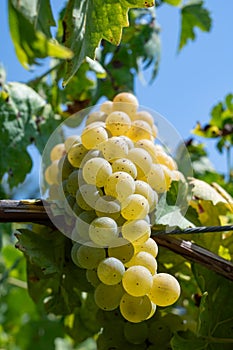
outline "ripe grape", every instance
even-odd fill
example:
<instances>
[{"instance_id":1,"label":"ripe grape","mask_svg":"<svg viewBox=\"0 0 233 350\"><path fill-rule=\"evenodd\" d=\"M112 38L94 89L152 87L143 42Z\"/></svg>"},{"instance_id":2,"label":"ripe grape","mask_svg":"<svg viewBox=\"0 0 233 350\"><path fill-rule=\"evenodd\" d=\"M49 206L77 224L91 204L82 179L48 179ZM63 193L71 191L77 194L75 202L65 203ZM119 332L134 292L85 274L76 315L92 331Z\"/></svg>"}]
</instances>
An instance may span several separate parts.
<instances>
[{"instance_id":1,"label":"ripe grape","mask_svg":"<svg viewBox=\"0 0 233 350\"><path fill-rule=\"evenodd\" d=\"M126 113L130 116L136 113L136 112L138 108L138 101L136 97L132 94L127 92L123 92L118 94L113 98L113 104L112 106L113 110L122 111Z\"/></svg>"},{"instance_id":2,"label":"ripe grape","mask_svg":"<svg viewBox=\"0 0 233 350\"><path fill-rule=\"evenodd\" d=\"M92 241L98 245L103 247L110 246L111 246L118 236L118 229L117 225L115 221L109 217L99 217L95 219L94 219L90 225L89 228L89 235Z\"/></svg>"},{"instance_id":3,"label":"ripe grape","mask_svg":"<svg viewBox=\"0 0 233 350\"><path fill-rule=\"evenodd\" d=\"M98 148L98 145L107 140L108 138L108 134L103 125L98 122L94 122L85 127L81 135L81 140L84 147L89 150L92 149Z\"/></svg>"},{"instance_id":4,"label":"ripe grape","mask_svg":"<svg viewBox=\"0 0 233 350\"><path fill-rule=\"evenodd\" d=\"M141 322L147 319L151 312L152 306L151 302L148 296L146 295L140 297L136 297L128 294L129 293L125 293L122 297L120 303L120 311L124 318L130 322L135 323Z\"/></svg>"},{"instance_id":5,"label":"ripe grape","mask_svg":"<svg viewBox=\"0 0 233 350\"><path fill-rule=\"evenodd\" d=\"M58 143L60 144L56 144L52 149L50 153L50 157L51 161L52 162L56 160L58 160L64 156L65 154L65 147L64 143Z\"/></svg>"},{"instance_id":6,"label":"ripe grape","mask_svg":"<svg viewBox=\"0 0 233 350\"><path fill-rule=\"evenodd\" d=\"M137 120L133 121L130 128L126 134L127 138L128 137L135 142L136 142L142 139L146 139L151 140L152 134L152 130L149 124L146 122L142 120Z\"/></svg>"},{"instance_id":7,"label":"ripe grape","mask_svg":"<svg viewBox=\"0 0 233 350\"><path fill-rule=\"evenodd\" d=\"M150 224L144 220L135 220L131 221L127 221L123 224L122 229L122 236L127 240L133 243L134 244L140 240L145 242L150 236L151 232Z\"/></svg>"},{"instance_id":8,"label":"ripe grape","mask_svg":"<svg viewBox=\"0 0 233 350\"><path fill-rule=\"evenodd\" d=\"M68 159L70 163L74 168L78 168L82 166L81 165L83 159L87 153L88 151L84 146L82 143L76 143L71 146L68 152Z\"/></svg>"},{"instance_id":9,"label":"ripe grape","mask_svg":"<svg viewBox=\"0 0 233 350\"><path fill-rule=\"evenodd\" d=\"M72 135L68 137L67 137L64 143L65 147L65 151L68 152L71 147L75 144L77 143L81 143L81 137L78 135Z\"/></svg>"},{"instance_id":10,"label":"ripe grape","mask_svg":"<svg viewBox=\"0 0 233 350\"><path fill-rule=\"evenodd\" d=\"M85 245L79 245L76 243L72 248L73 251L74 249L74 253L72 254L72 258L74 262L74 263L83 268L88 269L92 269L97 268L97 267L102 260L106 257L106 253L104 248L98 248Z\"/></svg>"},{"instance_id":11,"label":"ripe grape","mask_svg":"<svg viewBox=\"0 0 233 350\"><path fill-rule=\"evenodd\" d=\"M121 215L127 220L132 220L143 219L149 212L149 207L148 200L143 196L139 194L131 194L122 202Z\"/></svg>"},{"instance_id":12,"label":"ripe grape","mask_svg":"<svg viewBox=\"0 0 233 350\"><path fill-rule=\"evenodd\" d=\"M95 206L96 215L100 217L105 216L107 216L115 220L119 218L120 214L121 207L120 206L120 202L112 196L105 195L103 196L102 196L96 201Z\"/></svg>"},{"instance_id":13,"label":"ripe grape","mask_svg":"<svg viewBox=\"0 0 233 350\"><path fill-rule=\"evenodd\" d=\"M115 172L121 171L125 172L129 174L134 178L132 179L136 179L137 175L137 169L133 162L128 159L124 158L120 158L122 159L118 159L112 163L112 171Z\"/></svg>"},{"instance_id":14,"label":"ripe grape","mask_svg":"<svg viewBox=\"0 0 233 350\"><path fill-rule=\"evenodd\" d=\"M140 180L136 180L135 183L135 192L133 193L143 195L148 201L149 206L150 208L150 212L155 209L156 206L158 202L158 196L157 192L155 192L149 184L144 181Z\"/></svg>"},{"instance_id":15,"label":"ripe grape","mask_svg":"<svg viewBox=\"0 0 233 350\"><path fill-rule=\"evenodd\" d=\"M132 195L135 189L135 185L134 180L131 175L125 172L121 171L117 172L115 172L109 176L104 187L105 194L112 196L116 198L121 202L131 195Z\"/></svg>"},{"instance_id":16,"label":"ripe grape","mask_svg":"<svg viewBox=\"0 0 233 350\"><path fill-rule=\"evenodd\" d=\"M98 279L97 270L96 268L94 269L87 269L86 272L86 277L88 282L90 282L93 287L97 287L101 282L99 278Z\"/></svg>"},{"instance_id":17,"label":"ripe grape","mask_svg":"<svg viewBox=\"0 0 233 350\"><path fill-rule=\"evenodd\" d=\"M127 156L128 152L128 145L126 141L122 138L121 137L113 136L106 141L99 144L99 149L103 154L104 157L107 161L112 162L117 159L124 158Z\"/></svg>"},{"instance_id":18,"label":"ripe grape","mask_svg":"<svg viewBox=\"0 0 233 350\"><path fill-rule=\"evenodd\" d=\"M105 122L107 115L107 114L103 112L105 111L97 111L90 113L87 118L86 122L86 126L95 122Z\"/></svg>"},{"instance_id":19,"label":"ripe grape","mask_svg":"<svg viewBox=\"0 0 233 350\"><path fill-rule=\"evenodd\" d=\"M122 277L125 271L125 268L123 264L119 259L112 257L108 257L100 262L97 269L97 273L100 280L105 284L110 285L114 285L119 283L122 279Z\"/></svg>"},{"instance_id":20,"label":"ripe grape","mask_svg":"<svg viewBox=\"0 0 233 350\"><path fill-rule=\"evenodd\" d=\"M126 241L124 245L113 247L108 248L108 254L110 257L114 257L122 261L124 264L132 258L134 254L135 249L132 243Z\"/></svg>"},{"instance_id":21,"label":"ripe grape","mask_svg":"<svg viewBox=\"0 0 233 350\"><path fill-rule=\"evenodd\" d=\"M141 148L134 148L130 150L129 150L127 158L131 160L135 165L137 169L137 179L141 179L142 178L148 174L152 166L152 159L149 153L145 150Z\"/></svg>"},{"instance_id":22,"label":"ripe grape","mask_svg":"<svg viewBox=\"0 0 233 350\"><path fill-rule=\"evenodd\" d=\"M153 164L151 168L149 173L147 175L147 181L148 183L156 192L161 193L166 192L168 189L167 182L165 176L165 174L161 165L157 164Z\"/></svg>"},{"instance_id":23,"label":"ripe grape","mask_svg":"<svg viewBox=\"0 0 233 350\"><path fill-rule=\"evenodd\" d=\"M144 110L145 111L139 111L133 115L132 115L131 119L133 120L131 121L138 120L142 120L146 122L152 127L154 124L154 120L152 115L148 112Z\"/></svg>"},{"instance_id":24,"label":"ripe grape","mask_svg":"<svg viewBox=\"0 0 233 350\"><path fill-rule=\"evenodd\" d=\"M49 185L58 184L58 177L59 171L58 166L59 160L55 160L46 168L45 173L45 179Z\"/></svg>"},{"instance_id":25,"label":"ripe grape","mask_svg":"<svg viewBox=\"0 0 233 350\"><path fill-rule=\"evenodd\" d=\"M133 296L141 296L145 295L150 292L150 290L152 286L152 275L148 269L146 267L138 265L136 265L128 268L125 272L122 279L122 283L124 288L127 293Z\"/></svg>"},{"instance_id":26,"label":"ripe grape","mask_svg":"<svg viewBox=\"0 0 233 350\"><path fill-rule=\"evenodd\" d=\"M153 303L157 304L159 306L167 306L171 305L177 301L180 295L180 287L179 283L174 276L171 275L166 273L159 273L153 276L153 282L152 287L150 293L150 299L151 299Z\"/></svg>"},{"instance_id":27,"label":"ripe grape","mask_svg":"<svg viewBox=\"0 0 233 350\"><path fill-rule=\"evenodd\" d=\"M116 309L119 305L122 297L124 293L124 290L121 284L109 285L103 284L105 283L100 283L95 290L94 294L94 298L96 303L99 308L104 310L109 311Z\"/></svg>"},{"instance_id":28,"label":"ripe grape","mask_svg":"<svg viewBox=\"0 0 233 350\"><path fill-rule=\"evenodd\" d=\"M107 116L106 121L106 126L107 130L109 130L113 137L114 136L119 136L123 135L128 131L131 126L131 120L129 116L124 112L120 111L115 111L113 112Z\"/></svg>"},{"instance_id":29,"label":"ripe grape","mask_svg":"<svg viewBox=\"0 0 233 350\"><path fill-rule=\"evenodd\" d=\"M135 242L133 242L135 250L135 253L142 251L149 253L155 258L157 256L158 252L158 246L156 242L151 238L150 238L144 242L140 244L135 244Z\"/></svg>"},{"instance_id":30,"label":"ripe grape","mask_svg":"<svg viewBox=\"0 0 233 350\"><path fill-rule=\"evenodd\" d=\"M107 179L112 173L112 168L108 161L103 158L99 157L94 158L90 159L84 164L82 171L84 180L85 180L87 184L90 184L95 185L98 187L103 187Z\"/></svg>"},{"instance_id":31,"label":"ripe grape","mask_svg":"<svg viewBox=\"0 0 233 350\"><path fill-rule=\"evenodd\" d=\"M94 220L96 216L95 211L83 211L77 218L74 230L73 230L71 238L73 239L71 240L77 240L81 238L82 239L85 241L89 241L89 234L88 232L90 223Z\"/></svg>"},{"instance_id":32,"label":"ripe grape","mask_svg":"<svg viewBox=\"0 0 233 350\"><path fill-rule=\"evenodd\" d=\"M156 273L157 269L157 263L154 257L149 253L142 251L140 251L133 256L131 260L126 263L127 268L128 267L131 267L135 265L138 265L146 267L151 273L153 275Z\"/></svg>"},{"instance_id":33,"label":"ripe grape","mask_svg":"<svg viewBox=\"0 0 233 350\"><path fill-rule=\"evenodd\" d=\"M106 113L107 115L111 113L112 111L113 102L108 100L104 102L103 102L100 107L100 111Z\"/></svg>"}]
</instances>

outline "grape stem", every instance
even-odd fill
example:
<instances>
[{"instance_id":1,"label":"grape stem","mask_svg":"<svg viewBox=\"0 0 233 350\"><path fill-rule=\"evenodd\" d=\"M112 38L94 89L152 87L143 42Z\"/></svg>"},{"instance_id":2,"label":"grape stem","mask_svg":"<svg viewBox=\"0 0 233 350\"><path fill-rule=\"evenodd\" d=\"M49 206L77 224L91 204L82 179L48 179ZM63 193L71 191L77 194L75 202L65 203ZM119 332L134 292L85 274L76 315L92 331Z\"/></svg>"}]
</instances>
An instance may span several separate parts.
<instances>
[{"instance_id":1,"label":"grape stem","mask_svg":"<svg viewBox=\"0 0 233 350\"><path fill-rule=\"evenodd\" d=\"M198 263L228 279L233 281L233 265L230 261L226 260L206 249L193 243L190 241L174 237L175 233L181 235L186 231L178 230L169 232L158 232L152 229L152 238L160 245L176 253L193 262ZM47 213L49 209L49 204L39 199L34 200L0 200L0 223L15 222L29 222L36 223L48 226L54 226ZM227 226L223 229L226 231L233 230L232 226ZM215 226L216 231L220 231L221 227L217 229ZM199 229L199 233L202 228L194 228ZM203 228L205 233L207 228ZM192 232L185 232L188 233L194 233Z\"/></svg>"}]
</instances>

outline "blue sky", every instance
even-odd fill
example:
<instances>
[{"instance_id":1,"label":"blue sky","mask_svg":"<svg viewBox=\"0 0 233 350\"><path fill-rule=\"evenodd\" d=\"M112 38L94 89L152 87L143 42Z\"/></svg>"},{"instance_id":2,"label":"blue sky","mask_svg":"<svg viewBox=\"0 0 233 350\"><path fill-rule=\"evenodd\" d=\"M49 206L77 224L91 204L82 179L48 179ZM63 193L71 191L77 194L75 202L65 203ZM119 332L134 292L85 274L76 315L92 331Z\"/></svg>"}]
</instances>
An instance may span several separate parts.
<instances>
[{"instance_id":1,"label":"blue sky","mask_svg":"<svg viewBox=\"0 0 233 350\"><path fill-rule=\"evenodd\" d=\"M213 21L213 25L210 34L197 31L197 38L195 42L190 42L181 52L177 53L180 25L179 10L169 5L161 6L157 11L157 17L161 28L162 56L159 73L153 84L145 86L138 80L136 86L136 92L141 104L157 111L171 122L183 138L187 139L190 135L190 131L199 120L203 124L208 122L211 107L222 99L228 93L233 91L233 60L232 27L233 0L205 0L205 6L210 10ZM1 33L0 60L6 69L8 81L25 81L32 78L36 73L26 71L17 61L8 31L7 16L7 1L0 1L1 23ZM213 141L207 141L210 157L218 171L222 172L226 169L225 158L219 155L215 149ZM57 0L51 0L54 8L64 2Z\"/></svg>"}]
</instances>

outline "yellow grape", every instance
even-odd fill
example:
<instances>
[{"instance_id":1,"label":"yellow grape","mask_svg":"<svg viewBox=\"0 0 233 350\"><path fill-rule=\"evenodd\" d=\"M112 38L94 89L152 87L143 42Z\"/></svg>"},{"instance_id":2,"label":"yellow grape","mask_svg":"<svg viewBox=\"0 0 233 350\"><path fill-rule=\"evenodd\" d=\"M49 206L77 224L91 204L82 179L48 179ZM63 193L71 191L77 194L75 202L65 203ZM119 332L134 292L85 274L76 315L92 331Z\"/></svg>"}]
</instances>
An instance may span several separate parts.
<instances>
[{"instance_id":1,"label":"yellow grape","mask_svg":"<svg viewBox=\"0 0 233 350\"><path fill-rule=\"evenodd\" d=\"M128 145L126 141L121 137L114 136L110 138L107 141L103 142L99 145L99 149L102 153L105 159L110 162L115 162L113 161L120 158L124 158L127 156L128 152Z\"/></svg>"},{"instance_id":2,"label":"yellow grape","mask_svg":"<svg viewBox=\"0 0 233 350\"><path fill-rule=\"evenodd\" d=\"M148 201L150 209L150 213L155 208L158 202L158 196L157 192L154 191L149 184L144 181L140 180L136 180L138 181L135 181L135 192L133 193L143 195Z\"/></svg>"},{"instance_id":3,"label":"yellow grape","mask_svg":"<svg viewBox=\"0 0 233 350\"><path fill-rule=\"evenodd\" d=\"M151 289L153 280L151 272L145 267L140 265L136 265L129 267L125 272L122 279L122 284L124 288L127 293L133 296L141 296L145 295L149 293Z\"/></svg>"},{"instance_id":4,"label":"yellow grape","mask_svg":"<svg viewBox=\"0 0 233 350\"><path fill-rule=\"evenodd\" d=\"M136 244L140 239L140 243L145 241L150 237L151 231L150 224L144 220L134 220L132 221L127 221L123 224L122 229L122 235L125 239L134 244Z\"/></svg>"},{"instance_id":5,"label":"yellow grape","mask_svg":"<svg viewBox=\"0 0 233 350\"><path fill-rule=\"evenodd\" d=\"M150 155L146 150L139 148L134 148L130 150L129 151L127 157L129 159L134 163L137 169L137 179L139 179L143 177L148 174L152 166L152 159Z\"/></svg>"},{"instance_id":6,"label":"yellow grape","mask_svg":"<svg viewBox=\"0 0 233 350\"><path fill-rule=\"evenodd\" d=\"M64 143L66 152L68 152L71 147L75 144L77 143L81 143L81 137L78 135L72 135L68 137L67 137Z\"/></svg>"},{"instance_id":7,"label":"yellow grape","mask_svg":"<svg viewBox=\"0 0 233 350\"><path fill-rule=\"evenodd\" d=\"M83 145L84 144L78 143L74 143L70 148L68 152L68 159L70 163L73 167L77 168L81 167L81 164L84 158L88 151Z\"/></svg>"},{"instance_id":8,"label":"yellow grape","mask_svg":"<svg viewBox=\"0 0 233 350\"><path fill-rule=\"evenodd\" d=\"M44 174L45 178L45 179L49 185L57 184L59 183L58 178L59 170L58 166L59 160L55 160L47 167Z\"/></svg>"},{"instance_id":9,"label":"yellow grape","mask_svg":"<svg viewBox=\"0 0 233 350\"><path fill-rule=\"evenodd\" d=\"M52 149L50 153L50 157L51 161L52 162L56 160L58 160L64 156L66 152L64 143L58 143L60 144L56 144Z\"/></svg>"},{"instance_id":10,"label":"yellow grape","mask_svg":"<svg viewBox=\"0 0 233 350\"><path fill-rule=\"evenodd\" d=\"M118 236L118 228L116 222L112 219L108 217L99 217L94 220L91 223L89 227L89 236L92 241L96 244L103 247L110 246L111 246Z\"/></svg>"},{"instance_id":11,"label":"yellow grape","mask_svg":"<svg viewBox=\"0 0 233 350\"><path fill-rule=\"evenodd\" d=\"M104 187L104 190L106 194L112 196L116 198L121 202L125 200L125 198L126 198L133 194L135 187L134 178L133 180L132 176L125 172L119 171L120 172L115 172L111 175L108 178Z\"/></svg>"},{"instance_id":12,"label":"yellow grape","mask_svg":"<svg viewBox=\"0 0 233 350\"><path fill-rule=\"evenodd\" d=\"M124 291L122 285L120 284L112 285L108 285L101 283L100 283L95 290L94 294L94 298L97 305L100 309L107 311L115 310L119 305L122 297L124 295Z\"/></svg>"},{"instance_id":13,"label":"yellow grape","mask_svg":"<svg viewBox=\"0 0 233 350\"><path fill-rule=\"evenodd\" d=\"M132 243L128 241L125 241L125 244L120 246L112 247L108 248L108 256L117 258L125 264L128 261L133 257L135 249Z\"/></svg>"},{"instance_id":14,"label":"yellow grape","mask_svg":"<svg viewBox=\"0 0 233 350\"><path fill-rule=\"evenodd\" d=\"M131 120L129 116L124 112L120 111L115 111L113 112L107 116L106 121L106 127L110 132L113 136L120 136L125 134L129 129L131 125Z\"/></svg>"},{"instance_id":15,"label":"yellow grape","mask_svg":"<svg viewBox=\"0 0 233 350\"><path fill-rule=\"evenodd\" d=\"M133 179L136 179L137 175L137 169L133 162L130 160L126 158L116 159L112 164L112 171L115 172L122 171L127 173L131 175Z\"/></svg>"},{"instance_id":16,"label":"yellow grape","mask_svg":"<svg viewBox=\"0 0 233 350\"><path fill-rule=\"evenodd\" d=\"M111 113L112 111L113 102L108 100L104 102L103 102L100 107L100 111L106 113L107 115Z\"/></svg>"},{"instance_id":17,"label":"yellow grape","mask_svg":"<svg viewBox=\"0 0 233 350\"><path fill-rule=\"evenodd\" d=\"M152 130L150 125L146 122L142 120L137 120L133 121L130 128L126 134L127 138L128 137L135 142L136 142L142 139L146 139L151 140L152 134Z\"/></svg>"},{"instance_id":18,"label":"yellow grape","mask_svg":"<svg viewBox=\"0 0 233 350\"><path fill-rule=\"evenodd\" d=\"M86 126L91 124L95 122L105 122L107 115L107 114L102 111L95 111L91 113L90 113L87 118L86 122Z\"/></svg>"},{"instance_id":19,"label":"yellow grape","mask_svg":"<svg viewBox=\"0 0 233 350\"><path fill-rule=\"evenodd\" d=\"M127 267L131 267L135 265L138 265L146 267L151 273L153 275L156 273L157 269L157 262L156 260L151 254L144 251L140 251L135 254L130 261L127 262L125 266Z\"/></svg>"},{"instance_id":20,"label":"yellow grape","mask_svg":"<svg viewBox=\"0 0 233 350\"><path fill-rule=\"evenodd\" d=\"M147 319L151 313L152 308L152 304L148 296L146 295L145 295L141 297L135 297L125 293L122 297L120 303L120 311L123 317L130 322L134 323L138 323L143 321Z\"/></svg>"},{"instance_id":21,"label":"yellow grape","mask_svg":"<svg viewBox=\"0 0 233 350\"><path fill-rule=\"evenodd\" d=\"M104 195L99 198L96 203L95 206L96 215L100 217L105 216L107 216L115 220L119 218L120 214L120 210L121 210L120 206L120 202L112 196Z\"/></svg>"},{"instance_id":22,"label":"yellow grape","mask_svg":"<svg viewBox=\"0 0 233 350\"><path fill-rule=\"evenodd\" d=\"M171 305L177 301L180 295L180 287L179 283L175 277L169 274L165 273L159 273L153 276L153 282L149 296L152 302L159 306L167 306Z\"/></svg>"},{"instance_id":23,"label":"yellow grape","mask_svg":"<svg viewBox=\"0 0 233 350\"><path fill-rule=\"evenodd\" d=\"M125 92L124 92L117 94L113 99L113 104L112 106L114 111L122 111L126 113L130 116L136 113L139 104L137 98L131 93Z\"/></svg>"},{"instance_id":24,"label":"yellow grape","mask_svg":"<svg viewBox=\"0 0 233 350\"><path fill-rule=\"evenodd\" d=\"M76 262L76 258L78 263L82 268L88 269L92 269L97 268L100 262L101 261L105 258L106 254L105 249L103 248L98 248L85 245L80 245L82 246L79 246L74 255L73 258L74 263Z\"/></svg>"},{"instance_id":25,"label":"yellow grape","mask_svg":"<svg viewBox=\"0 0 233 350\"><path fill-rule=\"evenodd\" d=\"M148 184L157 192L160 193L166 192L168 189L167 182L163 168L158 164L153 164L149 173L146 175Z\"/></svg>"},{"instance_id":26,"label":"yellow grape","mask_svg":"<svg viewBox=\"0 0 233 350\"><path fill-rule=\"evenodd\" d=\"M118 259L114 257L108 257L101 261L98 266L97 271L98 276L102 283L109 285L114 285L119 283L122 279L125 269L124 264Z\"/></svg>"},{"instance_id":27,"label":"yellow grape","mask_svg":"<svg viewBox=\"0 0 233 350\"><path fill-rule=\"evenodd\" d=\"M127 220L132 220L143 219L149 212L149 207L148 200L143 196L139 194L132 194L128 196L127 197L122 203L121 211L121 215Z\"/></svg>"},{"instance_id":28,"label":"yellow grape","mask_svg":"<svg viewBox=\"0 0 233 350\"><path fill-rule=\"evenodd\" d=\"M95 185L98 187L103 187L107 179L112 173L112 168L108 161L106 159L99 157L94 158L90 159L84 164L83 169L83 177L85 181L89 184Z\"/></svg>"},{"instance_id":29,"label":"yellow grape","mask_svg":"<svg viewBox=\"0 0 233 350\"><path fill-rule=\"evenodd\" d=\"M144 110L145 111L138 111L137 113L132 116L132 120L134 121L135 120L142 120L146 122L152 127L154 124L154 120L152 115L148 112Z\"/></svg>"},{"instance_id":30,"label":"yellow grape","mask_svg":"<svg viewBox=\"0 0 233 350\"><path fill-rule=\"evenodd\" d=\"M144 242L140 244L135 244L135 242L133 242L135 250L135 253L142 251L149 253L155 258L157 256L158 252L158 246L154 239L150 238Z\"/></svg>"},{"instance_id":31,"label":"yellow grape","mask_svg":"<svg viewBox=\"0 0 233 350\"><path fill-rule=\"evenodd\" d=\"M108 134L106 130L105 129L104 124L103 122L103 127L101 123L102 122L94 122L85 127L81 135L81 140L84 147L89 150L92 149L98 148L98 145L107 140L108 138Z\"/></svg>"},{"instance_id":32,"label":"yellow grape","mask_svg":"<svg viewBox=\"0 0 233 350\"><path fill-rule=\"evenodd\" d=\"M166 166L171 170L177 170L177 165L173 158L164 152L158 151L157 150L155 154L156 162L156 163L165 165Z\"/></svg>"},{"instance_id":33,"label":"yellow grape","mask_svg":"<svg viewBox=\"0 0 233 350\"><path fill-rule=\"evenodd\" d=\"M85 209L85 202L87 206L93 210L95 209L96 203L97 201L103 194L102 190L93 185L87 184L83 184L85 185L80 186L78 191L76 195L76 200L78 204L82 209L86 210L90 210L89 208Z\"/></svg>"},{"instance_id":34,"label":"yellow grape","mask_svg":"<svg viewBox=\"0 0 233 350\"><path fill-rule=\"evenodd\" d=\"M137 148L141 148L147 151L150 155L152 159L152 162L157 163L156 152L156 148L154 142L150 141L152 140L145 139L141 139L135 143L135 147Z\"/></svg>"}]
</instances>

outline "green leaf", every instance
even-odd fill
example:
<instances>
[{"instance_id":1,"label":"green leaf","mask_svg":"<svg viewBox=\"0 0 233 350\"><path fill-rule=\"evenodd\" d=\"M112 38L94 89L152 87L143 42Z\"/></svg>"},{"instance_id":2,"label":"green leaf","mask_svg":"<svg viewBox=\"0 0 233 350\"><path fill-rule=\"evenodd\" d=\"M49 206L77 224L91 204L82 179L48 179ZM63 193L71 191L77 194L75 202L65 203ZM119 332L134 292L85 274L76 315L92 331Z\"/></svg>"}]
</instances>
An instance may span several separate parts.
<instances>
[{"instance_id":1,"label":"green leaf","mask_svg":"<svg viewBox=\"0 0 233 350\"><path fill-rule=\"evenodd\" d=\"M64 87L76 73L85 57L87 56L94 60L95 56L95 50L99 45L101 40L104 39L115 45L119 45L122 34L122 28L129 25L127 16L129 8L150 7L154 5L154 1L145 2L144 0L132 0L108 1L98 0L94 1L86 0L84 1L70 0L67 5L66 11L63 20L64 36L64 45L71 49L74 53L74 57L67 62L66 72L63 84Z\"/></svg>"},{"instance_id":2,"label":"green leaf","mask_svg":"<svg viewBox=\"0 0 233 350\"><path fill-rule=\"evenodd\" d=\"M181 28L180 41L179 46L179 50L181 50L186 44L189 39L194 40L196 36L194 30L195 27L197 27L203 31L207 31L206 32L210 31L211 27L211 19L209 11L203 7L203 1L197 0L193 0L195 1L190 1L182 7L181 14L182 19Z\"/></svg>"},{"instance_id":3,"label":"green leaf","mask_svg":"<svg viewBox=\"0 0 233 350\"><path fill-rule=\"evenodd\" d=\"M58 44L58 43L53 40L47 38L44 33L35 29L34 25L30 21L18 7L14 5L14 1L10 0L8 2L8 11L10 32L17 56L21 64L27 69L33 64L37 64L37 58L44 58L49 56L63 59L67 59L72 57L72 52L67 48ZM42 8L42 10L42 16L44 13ZM48 31L47 26L45 31Z\"/></svg>"},{"instance_id":4,"label":"green leaf","mask_svg":"<svg viewBox=\"0 0 233 350\"><path fill-rule=\"evenodd\" d=\"M171 341L171 345L173 350L188 350L186 349L193 350L207 350L206 343L204 339L198 339L195 334L190 331L185 331L187 332L180 332L175 334Z\"/></svg>"},{"instance_id":5,"label":"green leaf","mask_svg":"<svg viewBox=\"0 0 233 350\"><path fill-rule=\"evenodd\" d=\"M163 1L171 5L175 6L179 6L182 2L182 0L165 0Z\"/></svg>"}]
</instances>

